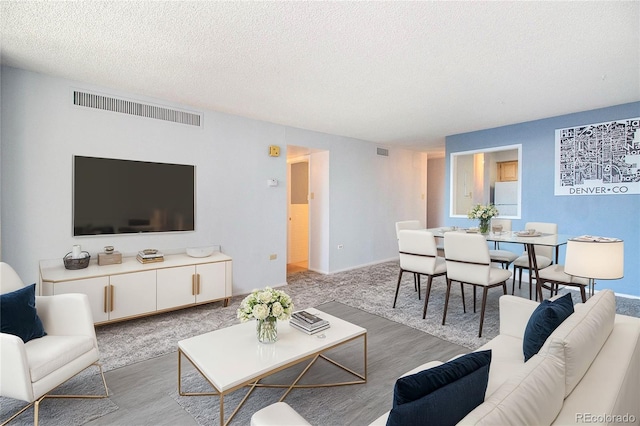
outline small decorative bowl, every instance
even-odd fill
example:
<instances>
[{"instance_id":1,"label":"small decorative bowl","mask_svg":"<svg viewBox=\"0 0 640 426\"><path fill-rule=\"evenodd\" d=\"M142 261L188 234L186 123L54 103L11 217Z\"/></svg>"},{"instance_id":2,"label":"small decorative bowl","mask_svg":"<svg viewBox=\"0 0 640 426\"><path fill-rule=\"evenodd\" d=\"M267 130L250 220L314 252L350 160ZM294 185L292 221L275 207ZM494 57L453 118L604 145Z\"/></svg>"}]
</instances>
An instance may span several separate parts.
<instances>
[{"instance_id":1,"label":"small decorative bowl","mask_svg":"<svg viewBox=\"0 0 640 426\"><path fill-rule=\"evenodd\" d=\"M214 252L215 248L212 246L206 246L208 247L203 247L187 248L186 250L186 254L191 257L194 257L199 258L211 256Z\"/></svg>"},{"instance_id":2,"label":"small decorative bowl","mask_svg":"<svg viewBox=\"0 0 640 426\"><path fill-rule=\"evenodd\" d=\"M64 256L63 260L65 268L69 270L74 270L87 268L89 264L91 257L89 253L84 251L80 254L84 257L77 258L73 258L71 252Z\"/></svg>"}]
</instances>

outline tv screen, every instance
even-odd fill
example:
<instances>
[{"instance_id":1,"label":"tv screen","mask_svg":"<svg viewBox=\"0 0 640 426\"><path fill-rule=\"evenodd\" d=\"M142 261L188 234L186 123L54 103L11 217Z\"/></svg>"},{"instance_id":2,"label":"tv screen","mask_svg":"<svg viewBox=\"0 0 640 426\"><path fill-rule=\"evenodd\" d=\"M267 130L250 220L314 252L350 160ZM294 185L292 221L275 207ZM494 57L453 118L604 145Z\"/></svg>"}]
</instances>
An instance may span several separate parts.
<instances>
[{"instance_id":1,"label":"tv screen","mask_svg":"<svg viewBox=\"0 0 640 426\"><path fill-rule=\"evenodd\" d=\"M193 231L195 220L195 166L79 156L74 156L73 199L73 236L108 234L119 234L148 232Z\"/></svg>"}]
</instances>

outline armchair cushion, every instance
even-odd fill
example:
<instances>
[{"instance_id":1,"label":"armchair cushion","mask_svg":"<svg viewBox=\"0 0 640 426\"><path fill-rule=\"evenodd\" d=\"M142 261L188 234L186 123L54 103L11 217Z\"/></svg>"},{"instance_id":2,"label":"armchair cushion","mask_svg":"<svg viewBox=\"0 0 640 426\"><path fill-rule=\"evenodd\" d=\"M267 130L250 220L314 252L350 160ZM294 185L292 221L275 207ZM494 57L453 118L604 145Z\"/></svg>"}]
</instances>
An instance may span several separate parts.
<instances>
[{"instance_id":1,"label":"armchair cushion","mask_svg":"<svg viewBox=\"0 0 640 426\"><path fill-rule=\"evenodd\" d=\"M491 351L480 351L471 353L455 359L446 363L412 375L402 377L396 382L393 406L386 425L419 425L424 424L453 425L484 401L491 359Z\"/></svg>"},{"instance_id":2,"label":"armchair cushion","mask_svg":"<svg viewBox=\"0 0 640 426\"><path fill-rule=\"evenodd\" d=\"M44 338L35 340L26 345L25 348L29 362L31 380L35 382L60 369L88 352L94 349L93 341L90 337L82 336L47 336Z\"/></svg>"},{"instance_id":3,"label":"armchair cushion","mask_svg":"<svg viewBox=\"0 0 640 426\"><path fill-rule=\"evenodd\" d=\"M37 314L35 303L35 283L12 292L0 295L0 332L15 335L21 338L25 343L31 340L45 336L46 334L41 321Z\"/></svg>"},{"instance_id":4,"label":"armchair cushion","mask_svg":"<svg viewBox=\"0 0 640 426\"><path fill-rule=\"evenodd\" d=\"M553 301L549 300L544 300L533 312L527 324L524 335L523 344L523 350L525 362L538 352L552 332L568 317L574 312L573 303L570 292Z\"/></svg>"}]
</instances>

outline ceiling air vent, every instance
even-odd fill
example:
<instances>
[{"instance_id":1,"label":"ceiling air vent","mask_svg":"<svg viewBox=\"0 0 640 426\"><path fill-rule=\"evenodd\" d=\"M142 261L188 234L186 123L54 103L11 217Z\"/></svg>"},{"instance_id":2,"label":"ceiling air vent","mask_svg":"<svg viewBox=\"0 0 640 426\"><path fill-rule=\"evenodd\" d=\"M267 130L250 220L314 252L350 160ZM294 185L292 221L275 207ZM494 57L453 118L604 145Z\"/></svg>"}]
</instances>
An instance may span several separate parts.
<instances>
[{"instance_id":1,"label":"ceiling air vent","mask_svg":"<svg viewBox=\"0 0 640 426\"><path fill-rule=\"evenodd\" d=\"M78 91L73 91L73 101L74 105L127 114L156 119L168 121L183 124L197 126L201 126L201 116L198 114L152 105L90 93Z\"/></svg>"},{"instance_id":2,"label":"ceiling air vent","mask_svg":"<svg viewBox=\"0 0 640 426\"><path fill-rule=\"evenodd\" d=\"M377 147L377 155L384 156L388 157L389 155L389 150L385 148Z\"/></svg>"}]
</instances>

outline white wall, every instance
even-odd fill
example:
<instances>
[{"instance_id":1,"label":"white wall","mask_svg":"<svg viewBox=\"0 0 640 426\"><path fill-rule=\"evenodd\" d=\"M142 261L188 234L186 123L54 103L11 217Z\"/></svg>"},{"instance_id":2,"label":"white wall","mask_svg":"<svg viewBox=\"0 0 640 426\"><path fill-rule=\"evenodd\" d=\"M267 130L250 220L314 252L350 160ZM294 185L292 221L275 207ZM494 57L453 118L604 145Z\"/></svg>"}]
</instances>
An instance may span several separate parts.
<instances>
[{"instance_id":1,"label":"white wall","mask_svg":"<svg viewBox=\"0 0 640 426\"><path fill-rule=\"evenodd\" d=\"M444 211L445 199L444 184L444 180L446 173L444 156L436 158L429 158L427 172L427 219L426 226L429 228L445 226L446 222Z\"/></svg>"},{"instance_id":2,"label":"white wall","mask_svg":"<svg viewBox=\"0 0 640 426\"><path fill-rule=\"evenodd\" d=\"M106 245L113 245L123 253L134 253L142 248L153 247L166 251L199 245L218 244L234 259L234 293L241 294L266 285L278 286L286 283L286 158L268 156L268 145L296 145L329 151L329 235L322 236L328 241L328 273L398 257L393 222L413 217L425 217L425 202L420 198L426 179L426 157L409 151L392 149L388 158L376 156L376 145L368 142L303 130L195 108L16 69L3 67L0 74L2 86L1 161L1 219L3 260L11 264L26 282L37 282L39 259L63 258L73 244L80 244L94 256ZM72 236L72 155L82 155L189 164L197 166L197 204L196 231L184 233L102 236L76 238ZM204 125L200 128L151 119L72 106L71 95L73 88L202 113ZM276 187L267 187L267 178L275 178L284 183ZM278 260L269 261L270 253L278 254ZM336 250L337 244L344 244L344 250Z\"/></svg>"}]
</instances>

